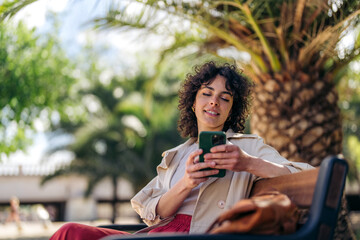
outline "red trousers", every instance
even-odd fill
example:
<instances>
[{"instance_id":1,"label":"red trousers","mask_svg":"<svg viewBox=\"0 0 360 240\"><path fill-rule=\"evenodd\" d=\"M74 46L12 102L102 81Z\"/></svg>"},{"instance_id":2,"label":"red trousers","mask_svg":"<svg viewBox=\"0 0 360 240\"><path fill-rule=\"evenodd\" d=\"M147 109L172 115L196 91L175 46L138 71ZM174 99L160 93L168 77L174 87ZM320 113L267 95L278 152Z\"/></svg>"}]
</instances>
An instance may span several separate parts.
<instances>
[{"instance_id":1,"label":"red trousers","mask_svg":"<svg viewBox=\"0 0 360 240\"><path fill-rule=\"evenodd\" d=\"M112 229L102 228L76 223L66 223L58 230L54 234L49 240L98 240L106 236L113 235L117 235L122 234L127 235L131 234L126 232ZM151 230L149 234L153 233L164 232L189 232L190 228L191 216L188 215L178 214L171 222L164 226L159 227Z\"/></svg>"}]
</instances>

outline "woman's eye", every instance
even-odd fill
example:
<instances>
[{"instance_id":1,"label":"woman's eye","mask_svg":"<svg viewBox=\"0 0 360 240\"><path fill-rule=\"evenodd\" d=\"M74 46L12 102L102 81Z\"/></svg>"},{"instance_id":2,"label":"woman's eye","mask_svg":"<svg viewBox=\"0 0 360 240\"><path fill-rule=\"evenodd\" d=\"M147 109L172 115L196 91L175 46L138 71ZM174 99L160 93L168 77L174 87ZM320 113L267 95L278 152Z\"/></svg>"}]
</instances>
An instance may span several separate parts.
<instances>
[{"instance_id":1,"label":"woman's eye","mask_svg":"<svg viewBox=\"0 0 360 240\"><path fill-rule=\"evenodd\" d=\"M231 101L230 100L226 98L220 98L223 100L227 102Z\"/></svg>"},{"instance_id":2,"label":"woman's eye","mask_svg":"<svg viewBox=\"0 0 360 240\"><path fill-rule=\"evenodd\" d=\"M203 93L204 96L211 96L211 94L207 93Z\"/></svg>"}]
</instances>

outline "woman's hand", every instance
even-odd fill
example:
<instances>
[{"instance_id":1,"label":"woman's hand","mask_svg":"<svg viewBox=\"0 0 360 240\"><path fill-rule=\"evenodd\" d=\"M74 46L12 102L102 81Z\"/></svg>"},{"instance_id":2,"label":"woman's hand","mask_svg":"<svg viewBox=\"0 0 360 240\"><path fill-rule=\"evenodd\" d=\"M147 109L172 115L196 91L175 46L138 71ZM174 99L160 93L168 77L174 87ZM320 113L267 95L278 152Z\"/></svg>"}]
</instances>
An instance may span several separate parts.
<instances>
[{"instance_id":1,"label":"woman's hand","mask_svg":"<svg viewBox=\"0 0 360 240\"><path fill-rule=\"evenodd\" d=\"M201 169L209 168L213 168L216 166L216 162L211 160L204 162L199 162L199 156L202 152L203 150L202 149L198 149L190 154L186 162L185 174L184 175L182 179L182 180L187 188L191 189L197 186L201 183L206 181L208 176L216 174L220 171L216 169L209 170L205 170L201 171Z\"/></svg>"},{"instance_id":2,"label":"woman's hand","mask_svg":"<svg viewBox=\"0 0 360 240\"><path fill-rule=\"evenodd\" d=\"M212 148L210 149L211 153L205 154L204 158L205 162L209 161L217 163L216 164L215 168L220 169L225 169L230 170L236 172L242 171L246 171L248 169L247 165L248 166L251 156L249 155L238 147L239 146L233 145L227 145L223 144L225 145L219 145Z\"/></svg>"},{"instance_id":3,"label":"woman's hand","mask_svg":"<svg viewBox=\"0 0 360 240\"><path fill-rule=\"evenodd\" d=\"M204 158L205 162L214 162L217 164L212 168L221 169L225 169L236 172L242 171L246 171L251 173L257 176L266 178L278 176L290 173L290 171L283 165L267 161L263 159L256 157L250 155L235 145L228 145L219 145L210 149L211 153L205 154Z\"/></svg>"},{"instance_id":4,"label":"woman's hand","mask_svg":"<svg viewBox=\"0 0 360 240\"><path fill-rule=\"evenodd\" d=\"M201 163L199 161L199 156L202 152L201 148L191 153L188 158L186 162L185 171L183 178L179 181L168 191L161 197L156 207L157 214L164 218L170 216L174 215L179 208L190 193L192 189L208 179L207 176L216 174L220 171L216 169L211 170L199 171L202 169L211 167L212 169L217 164L213 161L209 161Z\"/></svg>"}]
</instances>

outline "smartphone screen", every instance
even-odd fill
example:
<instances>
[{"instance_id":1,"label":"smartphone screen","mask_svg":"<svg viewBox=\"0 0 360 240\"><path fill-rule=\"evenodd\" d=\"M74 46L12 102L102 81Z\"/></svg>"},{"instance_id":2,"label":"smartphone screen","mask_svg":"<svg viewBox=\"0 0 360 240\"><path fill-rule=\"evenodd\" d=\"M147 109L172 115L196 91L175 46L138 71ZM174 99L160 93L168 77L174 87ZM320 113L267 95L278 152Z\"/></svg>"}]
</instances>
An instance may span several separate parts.
<instances>
[{"instance_id":1,"label":"smartphone screen","mask_svg":"<svg viewBox=\"0 0 360 240\"><path fill-rule=\"evenodd\" d=\"M204 154L209 153L210 153L210 149L215 146L225 144L226 142L226 136L224 132L218 131L202 131L204 132L200 132L199 139L199 148L204 150L203 151L203 152L200 156L199 160L200 162L204 162ZM218 174L212 175L208 177L224 177L225 175L226 170L224 169L220 169ZM202 169L204 170L208 170L209 168L207 169Z\"/></svg>"}]
</instances>

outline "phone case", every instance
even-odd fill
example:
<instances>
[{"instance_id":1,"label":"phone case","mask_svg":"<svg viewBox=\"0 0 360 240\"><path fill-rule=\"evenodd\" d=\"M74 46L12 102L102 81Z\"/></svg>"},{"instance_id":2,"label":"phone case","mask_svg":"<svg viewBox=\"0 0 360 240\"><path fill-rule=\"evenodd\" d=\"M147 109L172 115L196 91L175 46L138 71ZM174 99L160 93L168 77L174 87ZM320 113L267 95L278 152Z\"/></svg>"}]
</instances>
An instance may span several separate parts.
<instances>
[{"instance_id":1,"label":"phone case","mask_svg":"<svg viewBox=\"0 0 360 240\"><path fill-rule=\"evenodd\" d=\"M203 152L200 156L199 160L200 162L204 162L204 154L209 153L211 148L217 145L221 145L226 143L226 136L224 132L218 131L202 131L204 132L200 132L199 139L199 148L204 150L203 151ZM224 169L220 169L218 174L212 175L208 177L224 177L225 175L226 170ZM207 169L202 169L205 170L211 169L209 168Z\"/></svg>"}]
</instances>

